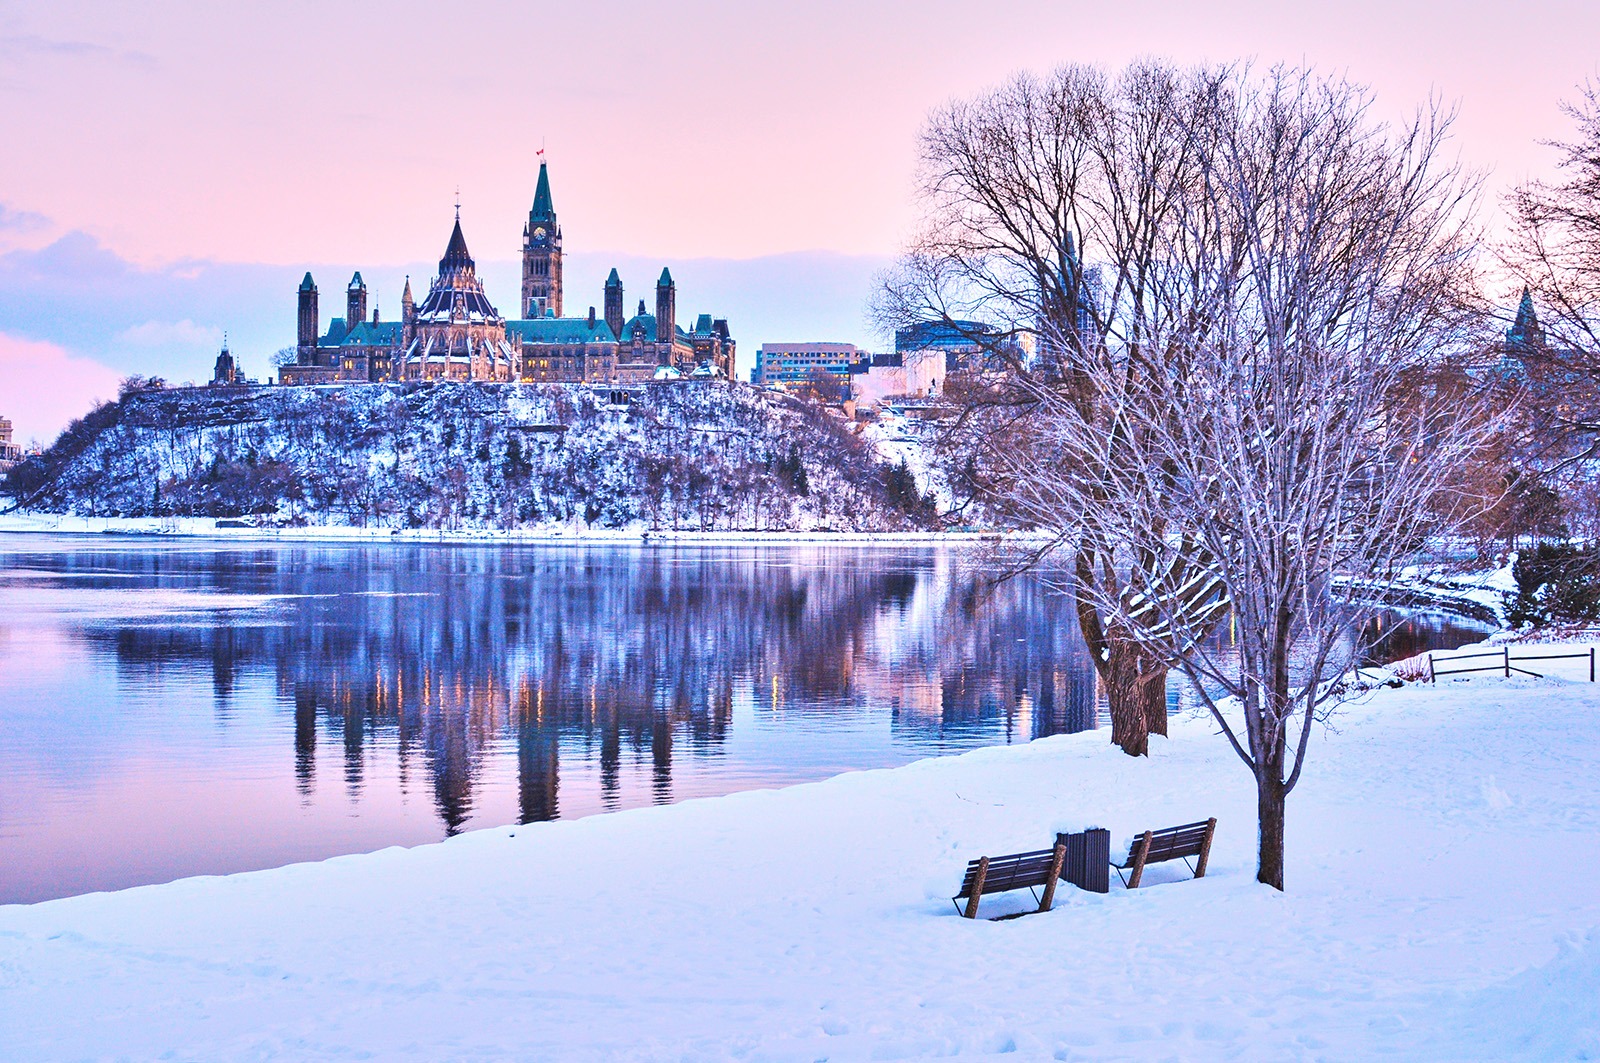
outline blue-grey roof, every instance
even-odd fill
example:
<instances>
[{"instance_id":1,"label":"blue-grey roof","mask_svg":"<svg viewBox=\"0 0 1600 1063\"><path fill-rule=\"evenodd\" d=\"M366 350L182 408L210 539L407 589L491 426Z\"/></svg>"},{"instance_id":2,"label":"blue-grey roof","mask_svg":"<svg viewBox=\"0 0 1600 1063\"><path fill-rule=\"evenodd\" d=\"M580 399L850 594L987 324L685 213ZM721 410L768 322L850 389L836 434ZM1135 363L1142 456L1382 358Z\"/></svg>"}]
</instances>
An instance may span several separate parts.
<instances>
[{"instance_id":1,"label":"blue-grey roof","mask_svg":"<svg viewBox=\"0 0 1600 1063\"><path fill-rule=\"evenodd\" d=\"M318 340L318 346L337 346L341 344L347 331L345 319L341 317L331 319L328 331Z\"/></svg>"}]
</instances>

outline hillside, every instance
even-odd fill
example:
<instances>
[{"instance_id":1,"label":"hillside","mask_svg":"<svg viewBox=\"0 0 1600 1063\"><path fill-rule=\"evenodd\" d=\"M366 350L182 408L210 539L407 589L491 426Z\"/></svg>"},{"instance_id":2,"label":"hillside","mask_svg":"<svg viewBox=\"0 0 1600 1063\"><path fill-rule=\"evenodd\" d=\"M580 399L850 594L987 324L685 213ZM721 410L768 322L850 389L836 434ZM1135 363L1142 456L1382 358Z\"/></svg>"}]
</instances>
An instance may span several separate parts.
<instances>
[{"instance_id":1,"label":"hillside","mask_svg":"<svg viewBox=\"0 0 1600 1063\"><path fill-rule=\"evenodd\" d=\"M938 518L902 470L883 465L847 426L813 406L736 385L653 384L625 405L611 405L608 393L576 385L428 383L290 388L137 390L75 422L46 453L13 470L5 484L12 504L32 511L94 516L207 516L287 525L314 524L431 528L517 528L561 524L602 528L910 530L935 526Z\"/></svg>"}]
</instances>

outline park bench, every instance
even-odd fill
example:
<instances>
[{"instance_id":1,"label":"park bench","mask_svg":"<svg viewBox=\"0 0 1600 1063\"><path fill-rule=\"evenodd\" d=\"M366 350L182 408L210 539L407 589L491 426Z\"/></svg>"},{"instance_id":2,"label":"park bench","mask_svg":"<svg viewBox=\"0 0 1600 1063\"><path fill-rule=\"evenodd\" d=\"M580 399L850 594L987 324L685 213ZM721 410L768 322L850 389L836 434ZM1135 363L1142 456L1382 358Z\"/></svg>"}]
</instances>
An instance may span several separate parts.
<instances>
[{"instance_id":1,"label":"park bench","mask_svg":"<svg viewBox=\"0 0 1600 1063\"><path fill-rule=\"evenodd\" d=\"M1147 831L1136 837L1130 845L1128 855L1122 864L1113 863L1128 889L1138 888L1146 864L1182 858L1190 868L1194 878L1204 877L1216 824L1216 818L1206 820L1156 831ZM1196 857L1195 865L1188 865L1188 857ZM1125 877L1121 874L1125 870L1131 872Z\"/></svg>"},{"instance_id":2,"label":"park bench","mask_svg":"<svg viewBox=\"0 0 1600 1063\"><path fill-rule=\"evenodd\" d=\"M960 890L952 900L960 914L967 918L975 918L981 896L1018 889L1043 887L1043 897L1035 893L1039 912L1050 911L1057 881L1063 879L1082 888L1106 893L1109 832L1097 827L1083 832L1058 834L1052 849L995 857L982 857L969 863ZM965 911L957 902L962 898L968 899Z\"/></svg>"}]
</instances>

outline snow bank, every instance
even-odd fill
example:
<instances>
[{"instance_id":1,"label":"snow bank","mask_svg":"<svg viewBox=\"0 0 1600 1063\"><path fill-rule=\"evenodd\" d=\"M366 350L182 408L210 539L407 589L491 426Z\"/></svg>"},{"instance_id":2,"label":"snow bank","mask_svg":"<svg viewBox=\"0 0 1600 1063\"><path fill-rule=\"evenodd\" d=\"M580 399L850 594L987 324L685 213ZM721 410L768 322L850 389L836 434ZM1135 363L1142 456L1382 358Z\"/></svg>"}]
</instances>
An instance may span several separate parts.
<instances>
[{"instance_id":1,"label":"snow bank","mask_svg":"<svg viewBox=\"0 0 1600 1063\"><path fill-rule=\"evenodd\" d=\"M23 1059L778 1060L1017 1057L1074 1060L1561 1060L1600 1052L1600 689L1583 682L1485 679L1376 692L1315 737L1306 778L1289 802L1287 894L1254 883L1254 801L1248 774L1202 720L1180 720L1147 760L1128 759L1091 732L790 787L576 820L481 831L440 844L0 910L0 1055ZM1150 870L1147 888L1098 896L1063 887L1054 913L1001 922L957 919L949 900L968 858L1045 846L1056 829L1104 824L1115 837L1213 815L1220 821L1209 877L1191 882L1172 864ZM985 916L1024 909L1027 894L983 902Z\"/></svg>"}]
</instances>

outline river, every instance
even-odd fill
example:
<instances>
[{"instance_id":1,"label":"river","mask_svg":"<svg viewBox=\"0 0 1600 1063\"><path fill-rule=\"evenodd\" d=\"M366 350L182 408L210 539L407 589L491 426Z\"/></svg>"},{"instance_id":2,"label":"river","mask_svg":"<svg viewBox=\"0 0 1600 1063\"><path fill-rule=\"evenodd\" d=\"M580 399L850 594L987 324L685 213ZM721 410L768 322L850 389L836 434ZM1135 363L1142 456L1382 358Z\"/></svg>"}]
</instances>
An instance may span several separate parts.
<instances>
[{"instance_id":1,"label":"river","mask_svg":"<svg viewBox=\"0 0 1600 1063\"><path fill-rule=\"evenodd\" d=\"M564 818L824 778L837 773L1097 727L1101 717L1093 671L1067 602L1028 576L990 586L982 556L969 548L755 544L749 546L286 544L152 538L0 534L0 903L29 901L427 842L477 827ZM1405 620L1384 644L1397 656L1481 640L1482 626L1433 615Z\"/></svg>"}]
</instances>

